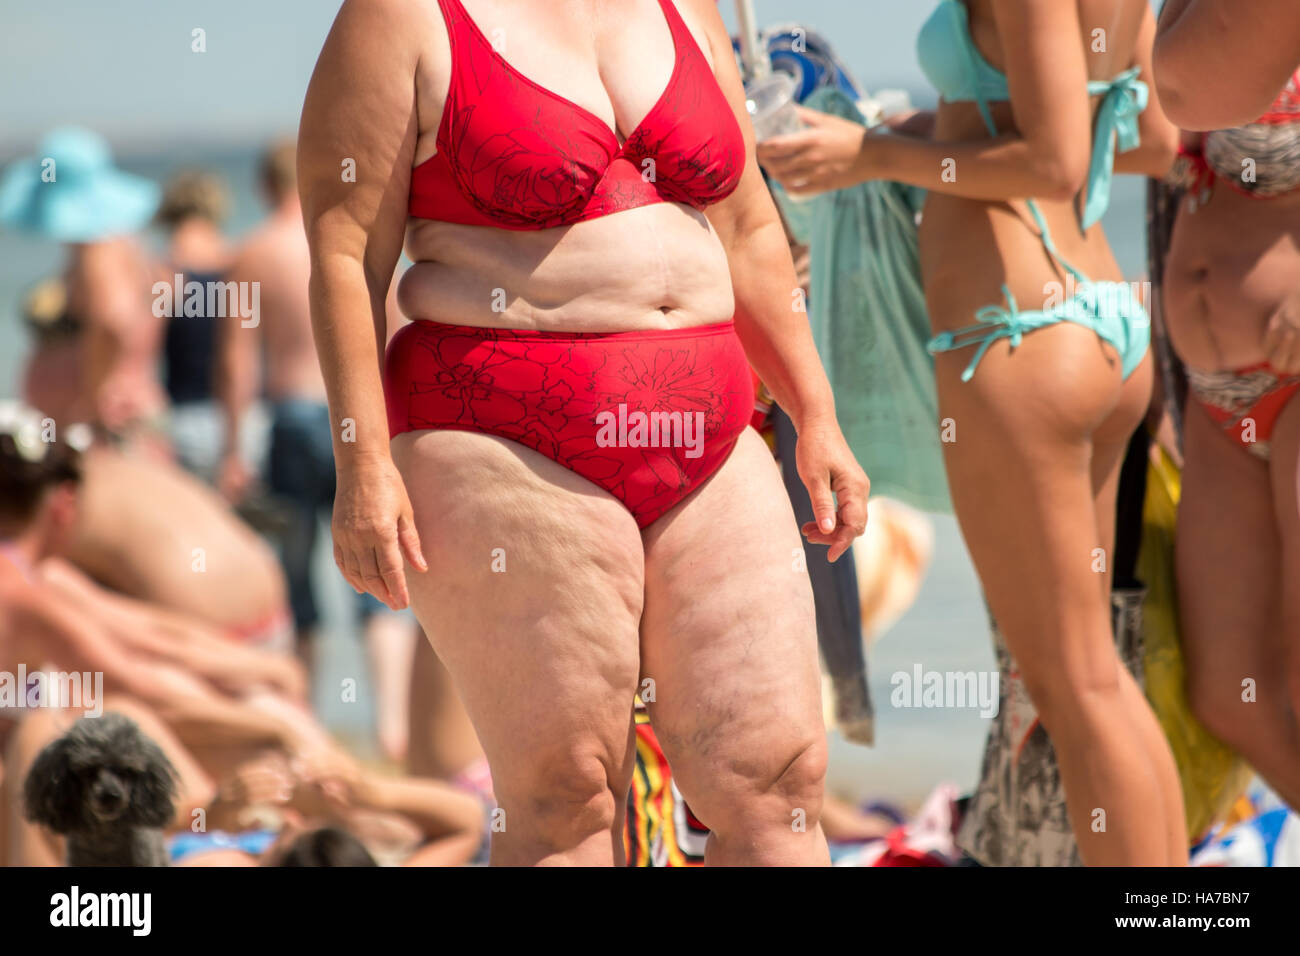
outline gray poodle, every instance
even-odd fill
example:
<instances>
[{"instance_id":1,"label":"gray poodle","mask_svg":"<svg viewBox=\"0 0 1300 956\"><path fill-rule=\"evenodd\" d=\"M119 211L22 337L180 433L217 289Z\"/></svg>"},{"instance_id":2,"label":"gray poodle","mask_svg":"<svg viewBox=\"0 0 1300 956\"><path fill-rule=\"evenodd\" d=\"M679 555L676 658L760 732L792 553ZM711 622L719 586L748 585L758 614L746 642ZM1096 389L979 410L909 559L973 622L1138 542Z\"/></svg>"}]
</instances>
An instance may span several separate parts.
<instances>
[{"instance_id":1,"label":"gray poodle","mask_svg":"<svg viewBox=\"0 0 1300 956\"><path fill-rule=\"evenodd\" d=\"M162 750L127 717L110 713L99 718L81 717L66 734L44 747L35 761L24 783L25 817L67 837L67 865L72 866L167 866L168 860L162 828L173 820L177 774Z\"/></svg>"}]
</instances>

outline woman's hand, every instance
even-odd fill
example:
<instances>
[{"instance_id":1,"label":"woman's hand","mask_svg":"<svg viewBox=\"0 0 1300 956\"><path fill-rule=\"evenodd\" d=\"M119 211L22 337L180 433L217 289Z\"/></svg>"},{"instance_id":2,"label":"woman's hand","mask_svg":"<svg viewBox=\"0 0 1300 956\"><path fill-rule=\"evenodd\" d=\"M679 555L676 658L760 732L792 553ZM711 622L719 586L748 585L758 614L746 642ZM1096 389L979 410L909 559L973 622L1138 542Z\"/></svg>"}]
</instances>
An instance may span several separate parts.
<instances>
[{"instance_id":1,"label":"woman's hand","mask_svg":"<svg viewBox=\"0 0 1300 956\"><path fill-rule=\"evenodd\" d=\"M791 194L802 196L845 188L873 178L869 164L871 134L862 124L802 107L796 107L800 118L808 127L798 132L772 138L756 145L756 156L761 165Z\"/></svg>"},{"instance_id":2,"label":"woman's hand","mask_svg":"<svg viewBox=\"0 0 1300 956\"><path fill-rule=\"evenodd\" d=\"M1300 290L1287 298L1276 310L1270 318L1265 335L1265 352L1270 365L1278 372L1284 374L1300 374Z\"/></svg>"},{"instance_id":3,"label":"woman's hand","mask_svg":"<svg viewBox=\"0 0 1300 956\"><path fill-rule=\"evenodd\" d=\"M294 783L292 801L295 807L307 817L342 815L352 808L366 803L371 792L366 775L356 760L340 748L332 746L311 753L291 762Z\"/></svg>"},{"instance_id":4,"label":"woman's hand","mask_svg":"<svg viewBox=\"0 0 1300 956\"><path fill-rule=\"evenodd\" d=\"M849 448L836 422L831 420L797 426L796 461L797 471L811 498L815 520L804 525L801 530L811 543L829 545L828 559L834 563L865 530L870 481Z\"/></svg>"},{"instance_id":5,"label":"woman's hand","mask_svg":"<svg viewBox=\"0 0 1300 956\"><path fill-rule=\"evenodd\" d=\"M347 466L339 470L332 522L335 561L346 579L358 593L369 592L393 610L401 610L410 604L406 582L403 557L420 573L427 571L413 517L413 510L401 477L391 460L385 458Z\"/></svg>"},{"instance_id":6,"label":"woman's hand","mask_svg":"<svg viewBox=\"0 0 1300 956\"><path fill-rule=\"evenodd\" d=\"M282 805L291 800L294 784L286 758L278 751L264 751L236 767L219 791L218 796L223 802L242 808L259 804Z\"/></svg>"}]
</instances>

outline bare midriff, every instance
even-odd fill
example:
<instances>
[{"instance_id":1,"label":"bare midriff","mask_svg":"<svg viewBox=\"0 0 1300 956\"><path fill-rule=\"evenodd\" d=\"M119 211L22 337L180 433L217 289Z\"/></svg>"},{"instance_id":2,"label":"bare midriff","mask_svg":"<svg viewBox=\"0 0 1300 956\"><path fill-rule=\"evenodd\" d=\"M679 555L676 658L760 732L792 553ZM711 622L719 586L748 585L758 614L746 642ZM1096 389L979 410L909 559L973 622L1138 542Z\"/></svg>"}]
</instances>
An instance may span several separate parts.
<instances>
[{"instance_id":1,"label":"bare midriff","mask_svg":"<svg viewBox=\"0 0 1300 956\"><path fill-rule=\"evenodd\" d=\"M459 325L578 332L597 332L685 328L729 321L735 311L727 258L717 235L703 214L685 205L662 202L559 228L534 231L515 231L416 219L410 220L405 251L415 264L403 275L397 292L400 309L409 318Z\"/></svg>"},{"instance_id":2,"label":"bare midriff","mask_svg":"<svg viewBox=\"0 0 1300 956\"><path fill-rule=\"evenodd\" d=\"M1193 207L1185 200L1176 221L1167 262L1163 292L1165 320L1172 345L1185 365L1207 371L1229 371L1248 367L1265 361L1264 339L1269 319L1284 300L1300 289L1300 191L1269 199L1258 199L1240 194L1223 183L1215 183L1209 203Z\"/></svg>"}]
</instances>

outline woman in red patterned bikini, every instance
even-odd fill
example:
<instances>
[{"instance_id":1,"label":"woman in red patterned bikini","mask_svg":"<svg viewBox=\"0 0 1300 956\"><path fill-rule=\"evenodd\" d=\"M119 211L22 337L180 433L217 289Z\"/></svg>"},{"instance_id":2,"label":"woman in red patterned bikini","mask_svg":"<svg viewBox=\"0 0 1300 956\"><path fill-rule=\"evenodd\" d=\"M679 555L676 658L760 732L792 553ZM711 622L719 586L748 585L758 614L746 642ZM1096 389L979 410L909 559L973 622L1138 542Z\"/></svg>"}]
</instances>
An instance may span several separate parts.
<instances>
[{"instance_id":1,"label":"woman in red patterned bikini","mask_svg":"<svg viewBox=\"0 0 1300 956\"><path fill-rule=\"evenodd\" d=\"M622 823L634 759L633 695L641 692L681 792L710 831L707 863L826 864L829 855L818 822L826 757L812 601L795 520L769 451L751 427L751 364L799 427L798 463L818 516L801 530L837 558L864 527L868 481L843 440L803 311L783 229L759 172L732 45L712 0L566 0L541 6L516 0L345 0L319 61L303 110L299 155L304 214L313 254L313 319L334 422L338 488L333 525L336 559L351 583L400 608L410 602L461 693L490 763L497 802L491 861L498 864L611 864L623 862ZM383 303L403 244L413 263L397 289L403 311L414 320L382 352Z\"/></svg>"},{"instance_id":2,"label":"woman in red patterned bikini","mask_svg":"<svg viewBox=\"0 0 1300 956\"><path fill-rule=\"evenodd\" d=\"M1300 74L1299 70L1265 116L1245 126L1188 137L1188 192L1178 213L1166 267L1165 314L1172 345L1188 369L1190 387L1184 425L1185 464L1179 518L1177 552L1182 636L1186 647L1190 703L1209 729L1237 749L1292 807L1300 809L1300 535L1300 511L1297 506L1297 465L1300 455L1300 275Z\"/></svg>"}]
</instances>

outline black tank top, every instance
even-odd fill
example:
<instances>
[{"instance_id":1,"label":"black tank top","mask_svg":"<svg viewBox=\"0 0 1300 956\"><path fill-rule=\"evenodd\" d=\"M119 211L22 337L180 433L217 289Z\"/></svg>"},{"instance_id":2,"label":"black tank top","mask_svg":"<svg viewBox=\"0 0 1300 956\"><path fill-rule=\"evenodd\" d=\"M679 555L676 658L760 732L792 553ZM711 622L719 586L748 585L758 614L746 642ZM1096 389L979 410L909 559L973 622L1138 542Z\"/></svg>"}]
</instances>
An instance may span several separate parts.
<instances>
[{"instance_id":1,"label":"black tank top","mask_svg":"<svg viewBox=\"0 0 1300 956\"><path fill-rule=\"evenodd\" d=\"M204 300L199 315L185 315L185 297L174 303L172 316L165 327L164 354L166 364L165 381L166 390L173 404L207 400L213 396L213 380L215 368L216 328L217 317L206 313L208 283L221 281L221 273L175 269L184 276L184 283L197 282L205 287Z\"/></svg>"}]
</instances>

